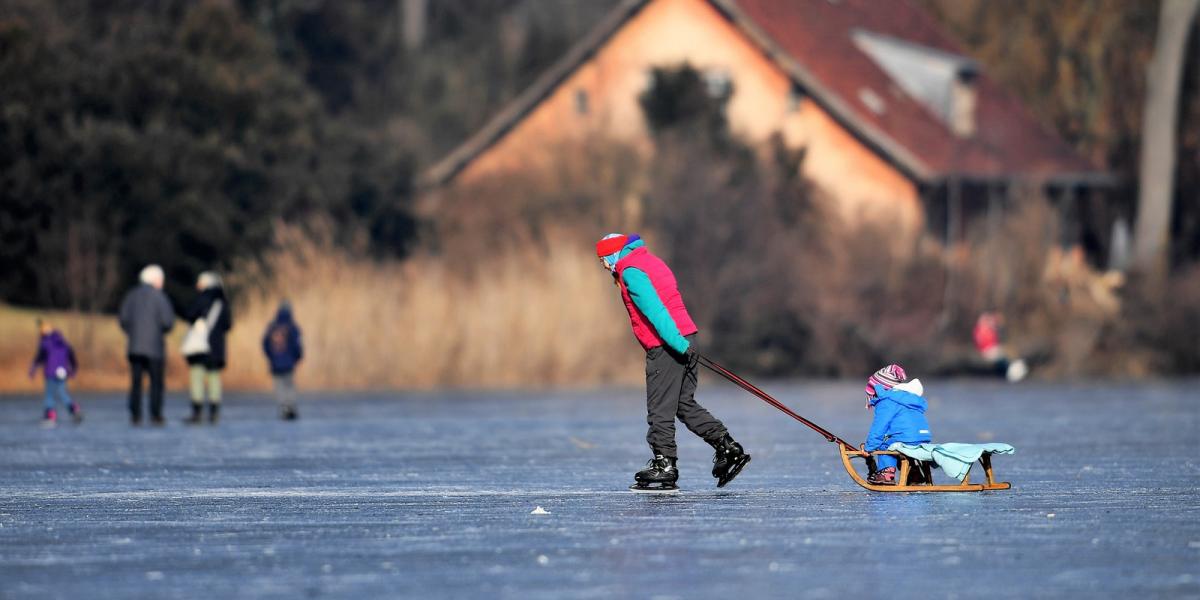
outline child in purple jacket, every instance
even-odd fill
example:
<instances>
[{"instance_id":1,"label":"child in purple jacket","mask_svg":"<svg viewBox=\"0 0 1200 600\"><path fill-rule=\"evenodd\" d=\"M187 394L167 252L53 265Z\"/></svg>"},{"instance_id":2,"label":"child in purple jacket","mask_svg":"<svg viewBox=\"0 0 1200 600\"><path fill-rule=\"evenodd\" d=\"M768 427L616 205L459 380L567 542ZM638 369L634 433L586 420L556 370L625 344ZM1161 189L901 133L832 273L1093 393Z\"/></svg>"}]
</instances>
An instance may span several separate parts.
<instances>
[{"instance_id":1,"label":"child in purple jacket","mask_svg":"<svg viewBox=\"0 0 1200 600\"><path fill-rule=\"evenodd\" d=\"M52 427L56 425L58 416L55 407L56 398L66 406L75 423L81 422L83 415L79 407L70 397L67 390L67 380L74 375L77 369L77 361L73 350L59 331L54 329L49 323L39 321L40 339L38 350L29 371L29 377L34 379L37 367L42 366L45 380L45 392L43 426Z\"/></svg>"}]
</instances>

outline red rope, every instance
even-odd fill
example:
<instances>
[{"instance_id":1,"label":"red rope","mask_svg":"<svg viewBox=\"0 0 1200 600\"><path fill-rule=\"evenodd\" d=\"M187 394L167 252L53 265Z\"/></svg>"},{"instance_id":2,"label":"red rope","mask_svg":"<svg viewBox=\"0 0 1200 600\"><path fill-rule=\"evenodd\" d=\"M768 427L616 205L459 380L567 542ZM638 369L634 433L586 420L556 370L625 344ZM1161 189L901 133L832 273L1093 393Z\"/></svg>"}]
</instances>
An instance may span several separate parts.
<instances>
[{"instance_id":1,"label":"red rope","mask_svg":"<svg viewBox=\"0 0 1200 600\"><path fill-rule=\"evenodd\" d=\"M782 403L744 379L703 355L699 355L700 364L722 376L743 389L817 432L830 442L835 442L851 450L857 450L857 448L829 431L799 415Z\"/></svg>"}]
</instances>

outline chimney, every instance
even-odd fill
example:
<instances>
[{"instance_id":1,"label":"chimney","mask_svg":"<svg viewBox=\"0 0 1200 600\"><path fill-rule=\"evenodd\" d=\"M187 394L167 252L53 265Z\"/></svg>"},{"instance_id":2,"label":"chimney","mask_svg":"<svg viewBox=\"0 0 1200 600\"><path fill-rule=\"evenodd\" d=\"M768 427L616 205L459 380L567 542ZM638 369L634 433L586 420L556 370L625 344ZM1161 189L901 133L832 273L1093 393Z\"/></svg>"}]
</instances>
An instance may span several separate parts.
<instances>
[{"instance_id":1,"label":"chimney","mask_svg":"<svg viewBox=\"0 0 1200 600\"><path fill-rule=\"evenodd\" d=\"M973 136L976 130L976 123L977 87L978 73L974 66L963 66L959 70L952 84L949 123L951 131L959 138L969 138Z\"/></svg>"}]
</instances>

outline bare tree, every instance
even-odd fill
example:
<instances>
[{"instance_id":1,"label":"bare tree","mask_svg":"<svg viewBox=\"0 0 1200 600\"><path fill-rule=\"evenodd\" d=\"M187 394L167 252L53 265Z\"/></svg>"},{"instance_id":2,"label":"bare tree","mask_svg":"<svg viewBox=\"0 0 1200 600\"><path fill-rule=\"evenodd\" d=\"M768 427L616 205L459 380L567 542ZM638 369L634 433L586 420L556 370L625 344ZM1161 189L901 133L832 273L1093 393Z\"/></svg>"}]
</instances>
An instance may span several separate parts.
<instances>
[{"instance_id":1,"label":"bare tree","mask_svg":"<svg viewBox=\"0 0 1200 600\"><path fill-rule=\"evenodd\" d=\"M62 284L74 316L88 316L96 314L101 310L106 299L111 298L119 283L119 274L117 248L108 232L115 229L111 223L105 223L94 208L83 207L80 211L82 215L70 217L65 223L64 248L64 259L61 271ZM97 348L95 344L95 319L83 318L77 320L81 328L70 333L76 339L78 348L86 357L89 363L94 364L97 357ZM105 225L110 226L106 232Z\"/></svg>"},{"instance_id":2,"label":"bare tree","mask_svg":"<svg viewBox=\"0 0 1200 600\"><path fill-rule=\"evenodd\" d=\"M420 48L425 41L428 0L400 0L402 5L400 9L403 40L406 48L413 50Z\"/></svg>"},{"instance_id":3,"label":"bare tree","mask_svg":"<svg viewBox=\"0 0 1200 600\"><path fill-rule=\"evenodd\" d=\"M1142 127L1142 142L1139 173L1139 198L1134 253L1135 265L1151 276L1153 282L1161 282L1167 271L1170 220L1172 212L1176 158L1176 131L1178 124L1178 107L1188 34L1200 8L1200 0L1162 0L1154 54L1147 70L1147 86Z\"/></svg>"}]
</instances>

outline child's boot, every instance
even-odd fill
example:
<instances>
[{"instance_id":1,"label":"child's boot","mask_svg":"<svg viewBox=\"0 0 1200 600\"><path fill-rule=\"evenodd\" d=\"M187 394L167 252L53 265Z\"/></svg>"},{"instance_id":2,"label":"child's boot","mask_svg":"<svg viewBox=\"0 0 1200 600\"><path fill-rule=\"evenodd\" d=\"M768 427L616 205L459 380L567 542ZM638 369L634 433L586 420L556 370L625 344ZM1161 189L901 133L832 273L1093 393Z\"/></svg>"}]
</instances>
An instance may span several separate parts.
<instances>
[{"instance_id":1,"label":"child's boot","mask_svg":"<svg viewBox=\"0 0 1200 600\"><path fill-rule=\"evenodd\" d=\"M41 423L42 427L47 428L52 428L56 426L57 420L57 415L55 409L51 408L45 410L43 419Z\"/></svg>"},{"instance_id":2,"label":"child's boot","mask_svg":"<svg viewBox=\"0 0 1200 600\"><path fill-rule=\"evenodd\" d=\"M184 423L191 425L201 424L202 420L203 407L202 403L193 401L191 404L191 416L184 419Z\"/></svg>"},{"instance_id":3,"label":"child's boot","mask_svg":"<svg viewBox=\"0 0 1200 600\"><path fill-rule=\"evenodd\" d=\"M895 467L886 467L871 474L867 479L868 483L875 485L896 485L896 471Z\"/></svg>"},{"instance_id":4,"label":"child's boot","mask_svg":"<svg viewBox=\"0 0 1200 600\"><path fill-rule=\"evenodd\" d=\"M712 476L718 480L717 486L722 487L734 479L751 459L750 455L746 454L742 446L726 433L721 439L711 443L715 451L713 462Z\"/></svg>"},{"instance_id":5,"label":"child's boot","mask_svg":"<svg viewBox=\"0 0 1200 600\"><path fill-rule=\"evenodd\" d=\"M219 419L219 413L220 405L215 403L209 403L208 423L214 425L218 423Z\"/></svg>"},{"instance_id":6,"label":"child's boot","mask_svg":"<svg viewBox=\"0 0 1200 600\"><path fill-rule=\"evenodd\" d=\"M80 424L83 420L83 414L77 403L72 402L69 406L69 411L71 415L72 419L75 424Z\"/></svg>"}]
</instances>

